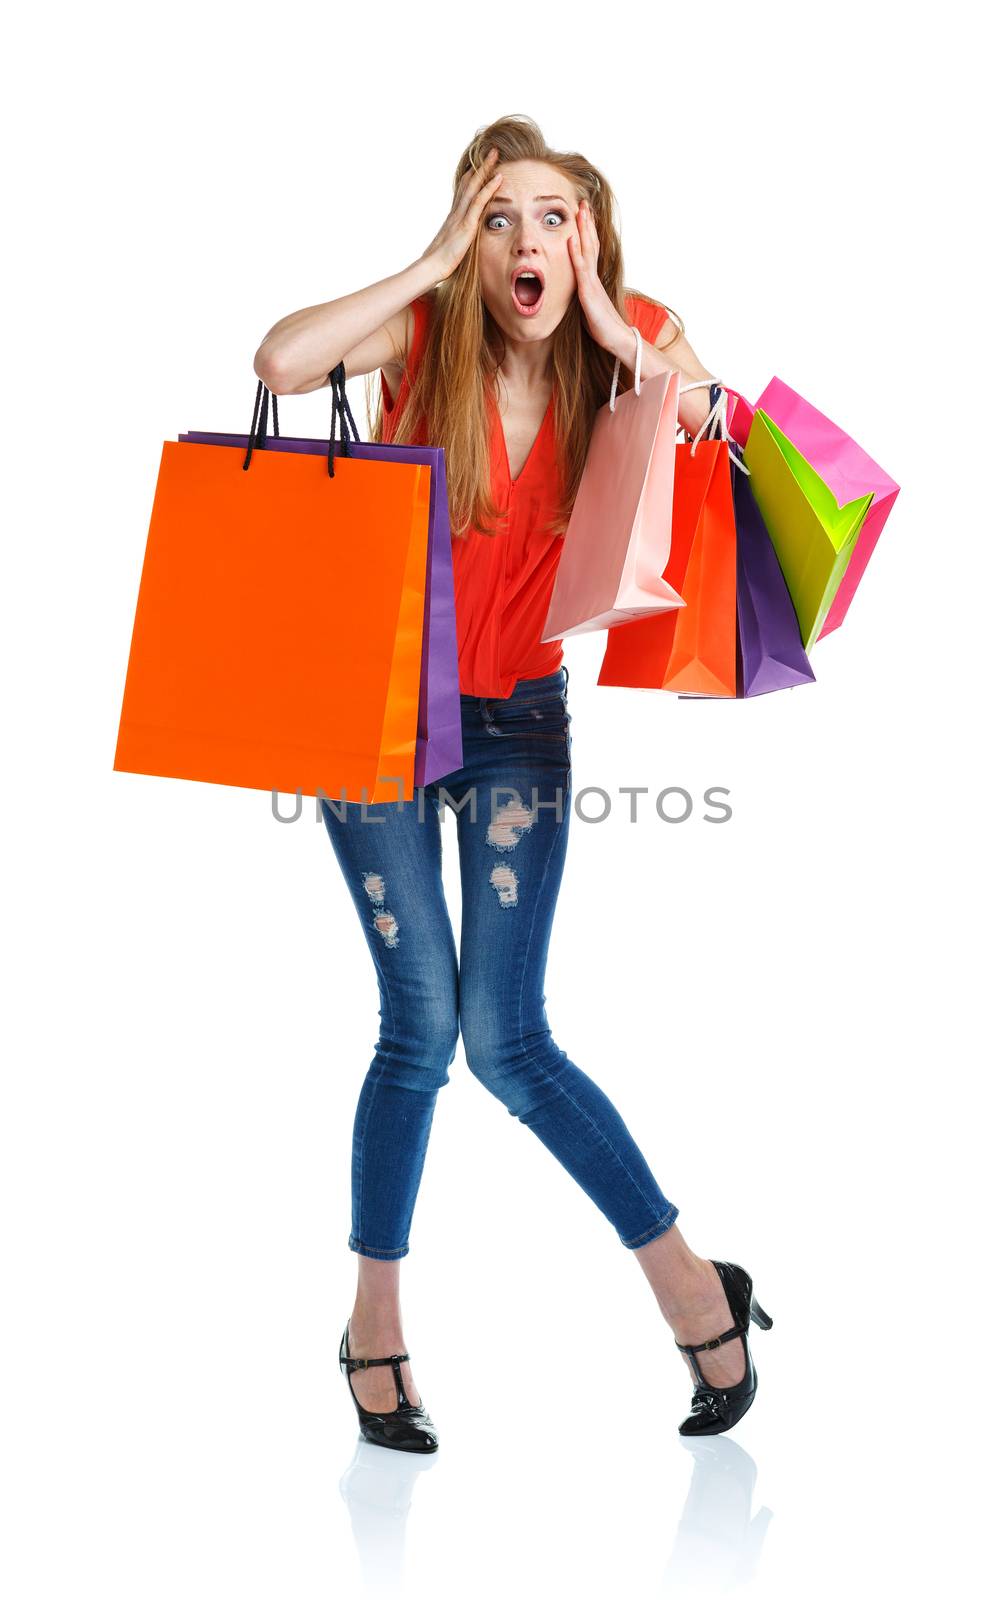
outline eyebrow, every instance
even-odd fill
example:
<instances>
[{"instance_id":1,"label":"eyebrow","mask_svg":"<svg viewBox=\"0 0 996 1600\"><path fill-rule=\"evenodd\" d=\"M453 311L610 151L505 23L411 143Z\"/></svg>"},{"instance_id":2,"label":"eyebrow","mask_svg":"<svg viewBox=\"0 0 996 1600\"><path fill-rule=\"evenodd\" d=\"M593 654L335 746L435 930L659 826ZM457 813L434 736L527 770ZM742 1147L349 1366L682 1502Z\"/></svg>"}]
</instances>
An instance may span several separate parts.
<instances>
[{"instance_id":1,"label":"eyebrow","mask_svg":"<svg viewBox=\"0 0 996 1600\"><path fill-rule=\"evenodd\" d=\"M562 196L554 194L548 195L538 195L534 197L534 202L546 200L559 200L565 205L569 203ZM493 196L489 204L501 203L506 205L513 204L511 197L501 196Z\"/></svg>"}]
</instances>

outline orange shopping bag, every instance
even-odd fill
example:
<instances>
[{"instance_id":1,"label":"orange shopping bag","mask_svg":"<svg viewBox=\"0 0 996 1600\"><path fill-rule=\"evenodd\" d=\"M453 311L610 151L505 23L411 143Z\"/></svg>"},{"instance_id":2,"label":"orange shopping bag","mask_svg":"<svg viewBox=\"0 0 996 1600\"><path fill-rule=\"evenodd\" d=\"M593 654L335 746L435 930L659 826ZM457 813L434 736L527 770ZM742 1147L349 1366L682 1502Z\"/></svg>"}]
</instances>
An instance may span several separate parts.
<instances>
[{"instance_id":1,"label":"orange shopping bag","mask_svg":"<svg viewBox=\"0 0 996 1600\"><path fill-rule=\"evenodd\" d=\"M662 576L684 599L685 607L609 629L597 684L662 689L693 695L735 697L736 688L737 600L736 577L736 533L729 448L724 439L704 439L676 446L670 558Z\"/></svg>"},{"instance_id":2,"label":"orange shopping bag","mask_svg":"<svg viewBox=\"0 0 996 1600\"><path fill-rule=\"evenodd\" d=\"M114 764L115 770L310 795L322 789L330 800L376 801L412 799L425 593L431 468L425 465L351 458L347 433L337 459L309 455L168 441L164 444L139 589Z\"/></svg>"}]
</instances>

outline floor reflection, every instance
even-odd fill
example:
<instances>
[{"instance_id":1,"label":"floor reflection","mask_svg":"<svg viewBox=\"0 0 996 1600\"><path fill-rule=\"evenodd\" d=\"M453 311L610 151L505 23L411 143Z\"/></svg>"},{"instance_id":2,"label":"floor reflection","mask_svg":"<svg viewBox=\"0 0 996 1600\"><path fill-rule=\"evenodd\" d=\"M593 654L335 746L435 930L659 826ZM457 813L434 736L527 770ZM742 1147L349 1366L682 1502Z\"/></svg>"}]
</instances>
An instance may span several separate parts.
<instances>
[{"instance_id":1,"label":"floor reflection","mask_svg":"<svg viewBox=\"0 0 996 1600\"><path fill-rule=\"evenodd\" d=\"M691 1458L691 1479L666 1566L654 1581L654 1589L667 1600L726 1593L748 1584L756 1577L763 1543L773 1513L765 1506L752 1513L757 1471L754 1459L728 1436L675 1441ZM406 1527L417 1477L435 1467L439 1457L386 1449L358 1438L353 1456L340 1481L340 1491L349 1511L365 1597L397 1596L404 1592Z\"/></svg>"},{"instance_id":2,"label":"floor reflection","mask_svg":"<svg viewBox=\"0 0 996 1600\"><path fill-rule=\"evenodd\" d=\"M366 1596L398 1595L403 1592L406 1526L416 1479L424 1472L432 1470L438 1459L437 1452L427 1455L390 1449L369 1443L358 1437L353 1458L340 1480L340 1493L348 1506L364 1592Z\"/></svg>"},{"instance_id":3,"label":"floor reflection","mask_svg":"<svg viewBox=\"0 0 996 1600\"><path fill-rule=\"evenodd\" d=\"M683 1438L679 1442L693 1458L692 1477L664 1577L663 1593L667 1598L725 1593L751 1582L757 1573L763 1542L773 1514L766 1506L751 1516L757 1471L754 1459L728 1436L715 1436L696 1440Z\"/></svg>"}]
</instances>

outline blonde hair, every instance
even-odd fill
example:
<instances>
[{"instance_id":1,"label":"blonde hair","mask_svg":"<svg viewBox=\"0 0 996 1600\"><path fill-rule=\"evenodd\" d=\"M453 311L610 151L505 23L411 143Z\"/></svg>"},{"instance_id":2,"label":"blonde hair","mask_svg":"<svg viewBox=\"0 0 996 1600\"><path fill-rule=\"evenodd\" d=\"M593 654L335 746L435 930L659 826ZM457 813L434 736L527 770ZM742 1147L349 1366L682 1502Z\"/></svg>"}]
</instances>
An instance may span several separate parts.
<instances>
[{"instance_id":1,"label":"blonde hair","mask_svg":"<svg viewBox=\"0 0 996 1600\"><path fill-rule=\"evenodd\" d=\"M425 439L444 448L452 536L465 538L472 528L489 535L505 531L506 525L491 493L490 433L486 399L489 386L493 394L505 349L501 331L488 311L479 290L479 232L455 272L430 293L432 308L422 360L396 417L392 442L410 444L421 421ZM557 458L564 494L544 532L561 536L567 526L582 475L596 413L609 397L615 358L590 336L576 294L552 338L553 398ZM545 162L565 176L589 204L599 240L598 273L609 297L625 320L625 297L633 292L622 287L623 264L615 198L605 176L579 153L551 150L532 118L514 115L500 118L478 132L459 159L453 179L454 195L467 170L479 170L492 146L497 148L500 163L527 160ZM378 375L376 412L371 417L369 385L367 399L371 440L383 441L383 408ZM685 327L674 311L647 294L639 298L668 311L675 323L674 343ZM619 390L630 388L631 380L625 368L620 371Z\"/></svg>"}]
</instances>

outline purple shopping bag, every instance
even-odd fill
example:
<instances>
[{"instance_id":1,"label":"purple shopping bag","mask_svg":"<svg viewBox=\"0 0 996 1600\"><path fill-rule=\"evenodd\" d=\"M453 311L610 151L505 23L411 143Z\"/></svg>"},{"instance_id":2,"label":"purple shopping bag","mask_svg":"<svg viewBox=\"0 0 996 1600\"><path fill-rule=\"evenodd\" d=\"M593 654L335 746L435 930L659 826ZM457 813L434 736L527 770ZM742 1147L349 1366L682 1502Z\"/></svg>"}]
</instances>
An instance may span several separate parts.
<instances>
[{"instance_id":1,"label":"purple shopping bag","mask_svg":"<svg viewBox=\"0 0 996 1600\"><path fill-rule=\"evenodd\" d=\"M425 606L414 775L415 786L422 786L463 768L463 754L453 570L444 452L443 448L370 443L349 439L349 455L355 458L427 464L432 468L431 481ZM281 436L265 436L266 415L263 411L263 435L253 435L255 447L298 454L330 455L330 440ZM208 432L188 432L177 436L180 443L210 444L248 449L249 435ZM336 458L344 454L341 442L336 440L332 448Z\"/></svg>"},{"instance_id":2,"label":"purple shopping bag","mask_svg":"<svg viewBox=\"0 0 996 1600\"><path fill-rule=\"evenodd\" d=\"M737 608L738 630L737 696L742 699L816 680L803 646L798 618L776 554L754 496L748 475L731 463L737 543Z\"/></svg>"}]
</instances>

